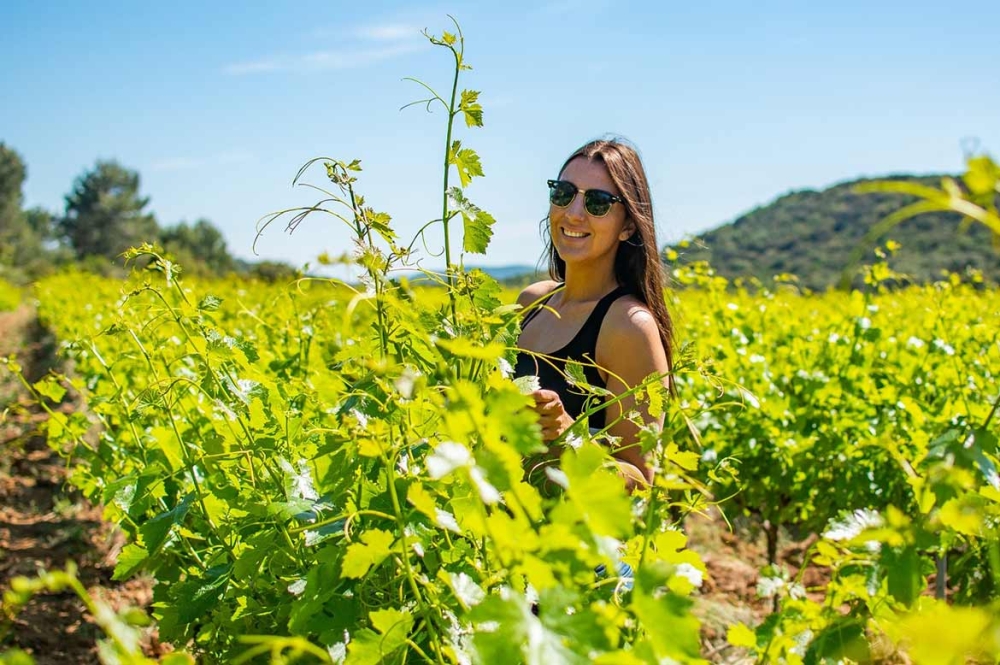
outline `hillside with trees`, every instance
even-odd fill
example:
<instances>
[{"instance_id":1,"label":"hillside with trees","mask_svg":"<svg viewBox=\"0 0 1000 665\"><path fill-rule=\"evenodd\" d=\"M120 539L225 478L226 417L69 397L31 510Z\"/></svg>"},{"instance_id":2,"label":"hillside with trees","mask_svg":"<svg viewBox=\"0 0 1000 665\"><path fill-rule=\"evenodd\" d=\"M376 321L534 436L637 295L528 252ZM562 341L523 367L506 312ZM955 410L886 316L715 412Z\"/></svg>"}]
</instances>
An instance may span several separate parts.
<instances>
[{"instance_id":1,"label":"hillside with trees","mask_svg":"<svg viewBox=\"0 0 1000 665\"><path fill-rule=\"evenodd\" d=\"M797 276L801 285L814 290L822 290L835 285L855 250L872 227L890 214L915 201L913 197L892 193L857 193L856 186L876 179L860 179L835 185L822 191L804 190L787 194L695 239L687 247L675 246L680 262L708 261L717 273L728 278L753 277L763 280L785 273ZM942 270L964 273L968 267L980 270L988 281L1000 282L1000 260L991 246L991 236L984 225L974 224L960 234L961 217L953 213L931 213L914 217L893 228L882 240L891 238L902 246L891 261L892 268L916 282L926 282L940 277ZM894 175L876 180L912 181L934 187L940 187L942 176L915 176Z\"/></svg>"},{"instance_id":2,"label":"hillside with trees","mask_svg":"<svg viewBox=\"0 0 1000 665\"><path fill-rule=\"evenodd\" d=\"M114 161L99 161L75 180L65 198L64 211L50 211L39 207L24 209L23 185L28 176L28 168L19 153L0 141L0 279L19 284L27 283L61 268L74 266L102 274L124 273L121 255L128 248L146 242L158 245L190 275L223 275L235 272L271 281L293 276L297 272L291 266L275 261L248 262L231 256L221 232L207 219L162 226L148 208L150 197L142 193L140 174Z\"/></svg>"}]
</instances>

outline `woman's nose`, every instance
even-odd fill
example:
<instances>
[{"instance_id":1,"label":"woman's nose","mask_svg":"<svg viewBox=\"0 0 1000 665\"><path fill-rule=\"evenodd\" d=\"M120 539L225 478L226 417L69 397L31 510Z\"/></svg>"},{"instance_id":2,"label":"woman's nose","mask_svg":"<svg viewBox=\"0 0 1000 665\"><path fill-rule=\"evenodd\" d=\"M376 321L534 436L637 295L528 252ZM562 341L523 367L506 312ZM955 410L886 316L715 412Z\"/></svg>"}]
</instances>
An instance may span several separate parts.
<instances>
[{"instance_id":1,"label":"woman's nose","mask_svg":"<svg viewBox=\"0 0 1000 665\"><path fill-rule=\"evenodd\" d=\"M583 219L585 212L585 206L584 193L578 191L574 196L573 200L570 203L565 210L567 215L577 219Z\"/></svg>"}]
</instances>

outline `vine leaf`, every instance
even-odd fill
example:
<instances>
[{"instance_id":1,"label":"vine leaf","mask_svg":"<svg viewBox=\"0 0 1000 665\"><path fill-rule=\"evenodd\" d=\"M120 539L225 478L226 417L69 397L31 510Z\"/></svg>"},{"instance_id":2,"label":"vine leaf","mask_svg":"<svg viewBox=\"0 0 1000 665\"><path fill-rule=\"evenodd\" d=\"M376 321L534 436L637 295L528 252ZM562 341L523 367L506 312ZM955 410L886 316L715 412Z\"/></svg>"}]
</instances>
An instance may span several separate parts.
<instances>
[{"instance_id":1,"label":"vine leaf","mask_svg":"<svg viewBox=\"0 0 1000 665\"><path fill-rule=\"evenodd\" d=\"M125 546L119 555L112 579L116 581L125 580L137 571L148 558L148 553L146 549L134 543Z\"/></svg>"},{"instance_id":2,"label":"vine leaf","mask_svg":"<svg viewBox=\"0 0 1000 665\"><path fill-rule=\"evenodd\" d=\"M376 529L361 534L360 543L354 543L347 548L342 567L342 578L361 578L372 568L381 563L389 554L394 538L392 534Z\"/></svg>"},{"instance_id":3,"label":"vine leaf","mask_svg":"<svg viewBox=\"0 0 1000 665\"><path fill-rule=\"evenodd\" d=\"M220 565L209 569L203 573L201 577L193 577L175 586L175 598L184 601L176 603L178 621L182 624L187 624L193 622L202 616L215 606L225 593L230 580L231 567L227 565Z\"/></svg>"},{"instance_id":4,"label":"vine leaf","mask_svg":"<svg viewBox=\"0 0 1000 665\"><path fill-rule=\"evenodd\" d=\"M463 114L467 127L483 127L483 109L478 100L480 93L479 91L463 90L461 94L461 98L459 107Z\"/></svg>"},{"instance_id":5,"label":"vine leaf","mask_svg":"<svg viewBox=\"0 0 1000 665\"><path fill-rule=\"evenodd\" d=\"M473 177L482 177L484 174L478 154L473 150L469 148L462 148L461 141L456 140L452 144L451 150L449 156L449 163L455 166L458 171L459 177L463 188L467 187L470 183Z\"/></svg>"},{"instance_id":6,"label":"vine leaf","mask_svg":"<svg viewBox=\"0 0 1000 665\"><path fill-rule=\"evenodd\" d=\"M492 228L496 221L490 214L468 201L459 188L452 188L448 191L450 197L456 206L462 217L464 234L463 239L463 250L470 253L486 254L485 253L493 234Z\"/></svg>"},{"instance_id":7,"label":"vine leaf","mask_svg":"<svg viewBox=\"0 0 1000 665\"><path fill-rule=\"evenodd\" d=\"M413 626L414 620L412 615L393 608L377 610L370 613L369 620L379 633L367 628L356 633L347 647L349 654L347 662L353 665L377 665L386 661L388 656L406 644L407 638Z\"/></svg>"},{"instance_id":8,"label":"vine leaf","mask_svg":"<svg viewBox=\"0 0 1000 665\"><path fill-rule=\"evenodd\" d=\"M172 528L182 523L194 499L194 493L185 496L183 500L175 507L150 519L140 527L142 538L148 552L156 552L165 541Z\"/></svg>"},{"instance_id":9,"label":"vine leaf","mask_svg":"<svg viewBox=\"0 0 1000 665\"><path fill-rule=\"evenodd\" d=\"M492 595L472 610L470 614L474 628L472 640L477 656L484 662L523 662L531 665L585 663L591 661L585 657L572 651L571 646L575 642L551 630L538 618L534 616L527 602L504 588L500 595Z\"/></svg>"}]
</instances>

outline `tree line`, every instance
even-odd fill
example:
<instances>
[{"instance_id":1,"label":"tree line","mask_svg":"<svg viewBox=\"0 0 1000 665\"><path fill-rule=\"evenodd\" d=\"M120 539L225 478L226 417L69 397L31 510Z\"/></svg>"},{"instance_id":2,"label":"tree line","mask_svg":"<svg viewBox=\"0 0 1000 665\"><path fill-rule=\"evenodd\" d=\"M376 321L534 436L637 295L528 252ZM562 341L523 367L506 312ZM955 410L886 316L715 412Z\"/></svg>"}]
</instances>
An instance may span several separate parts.
<instances>
[{"instance_id":1,"label":"tree line","mask_svg":"<svg viewBox=\"0 0 1000 665\"><path fill-rule=\"evenodd\" d=\"M59 214L40 207L24 208L23 185L27 177L27 168L23 159L15 150L0 141L0 277L21 284L70 265L105 274L124 271L121 255L127 248L146 242L157 244L188 273L205 276L238 273L269 280L283 279L295 275L295 270L287 264L273 261L248 262L231 256L221 232L208 219L199 219L193 223L182 221L171 226L161 226L148 208L150 198L140 193L140 175L115 161L97 161L94 167L78 176L66 197L64 210Z\"/></svg>"}]
</instances>

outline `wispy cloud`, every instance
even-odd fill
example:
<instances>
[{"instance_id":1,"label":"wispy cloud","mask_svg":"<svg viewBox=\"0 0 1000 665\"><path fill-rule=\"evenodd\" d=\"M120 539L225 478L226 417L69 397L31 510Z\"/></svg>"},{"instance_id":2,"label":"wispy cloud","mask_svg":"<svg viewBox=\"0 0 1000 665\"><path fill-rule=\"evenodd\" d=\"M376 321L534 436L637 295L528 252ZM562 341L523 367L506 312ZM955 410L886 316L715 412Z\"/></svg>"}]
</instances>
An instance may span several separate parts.
<instances>
[{"instance_id":1,"label":"wispy cloud","mask_svg":"<svg viewBox=\"0 0 1000 665\"><path fill-rule=\"evenodd\" d=\"M422 29L412 25L400 24L389 24L375 25L359 27L354 30L354 35L360 38L378 41L398 41L407 39L411 39L421 34Z\"/></svg>"},{"instance_id":2,"label":"wispy cloud","mask_svg":"<svg viewBox=\"0 0 1000 665\"><path fill-rule=\"evenodd\" d=\"M535 8L533 13L539 16L567 16L573 14L593 13L602 11L610 6L610 0L553 0L540 4Z\"/></svg>"},{"instance_id":3,"label":"wispy cloud","mask_svg":"<svg viewBox=\"0 0 1000 665\"><path fill-rule=\"evenodd\" d=\"M248 163L255 159L252 153L241 150L236 150L200 157L177 157L167 158L155 161L150 166L150 170L160 172L183 171L189 171L207 167L214 167L229 166Z\"/></svg>"},{"instance_id":4,"label":"wispy cloud","mask_svg":"<svg viewBox=\"0 0 1000 665\"><path fill-rule=\"evenodd\" d=\"M276 54L256 60L229 64L222 68L223 73L236 76L278 72L295 72L355 69L417 51L426 47L419 28L401 23L388 23L354 27L347 30L340 29L334 33L319 28L313 36L335 37L345 45L335 49L323 49L301 54Z\"/></svg>"},{"instance_id":5,"label":"wispy cloud","mask_svg":"<svg viewBox=\"0 0 1000 665\"><path fill-rule=\"evenodd\" d=\"M183 157L177 158L169 158L156 161L150 165L151 170L156 171L182 171L194 169L200 166L199 160Z\"/></svg>"}]
</instances>

